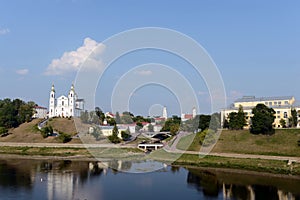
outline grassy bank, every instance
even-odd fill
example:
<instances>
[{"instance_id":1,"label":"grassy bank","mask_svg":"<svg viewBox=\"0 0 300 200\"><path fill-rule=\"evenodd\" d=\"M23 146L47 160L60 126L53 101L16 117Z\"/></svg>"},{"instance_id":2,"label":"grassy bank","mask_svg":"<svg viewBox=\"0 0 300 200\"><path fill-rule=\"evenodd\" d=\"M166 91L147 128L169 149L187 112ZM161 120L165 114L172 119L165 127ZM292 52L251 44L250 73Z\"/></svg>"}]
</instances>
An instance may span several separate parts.
<instances>
[{"instance_id":1,"label":"grassy bank","mask_svg":"<svg viewBox=\"0 0 300 200\"><path fill-rule=\"evenodd\" d=\"M153 153L150 157L154 159L171 163L176 165L191 166L204 167L223 168L238 169L255 171L260 172L266 172L278 174L285 174L300 175L300 163L295 163L290 166L287 165L287 161L270 160L258 159L251 159L233 158L229 158L213 156L207 156L203 158L200 158L199 155L190 154L176 155L167 152L163 150L160 150Z\"/></svg>"},{"instance_id":2,"label":"grassy bank","mask_svg":"<svg viewBox=\"0 0 300 200\"><path fill-rule=\"evenodd\" d=\"M226 153L255 154L258 155L268 155L293 156L300 157L300 148L298 145L298 140L300 140L300 129L277 129L274 135L269 136L263 135L255 135L251 134L248 130L242 130L236 131L226 130L222 131L221 135L212 152L219 153L221 152ZM200 147L200 135L198 134L193 140L194 134L181 139L177 145L177 149L184 149L187 143L191 143L187 150L194 151L199 151Z\"/></svg>"},{"instance_id":3,"label":"grassy bank","mask_svg":"<svg viewBox=\"0 0 300 200\"><path fill-rule=\"evenodd\" d=\"M287 161L266 160L260 159L249 159L231 158L227 158L212 156L208 156L201 158L197 155L185 154L181 155L172 153L168 153L161 149L154 152L144 157L145 154L138 149L132 148L115 148L111 149L105 148L95 148L91 149L60 147L56 148L45 147L41 148L35 147L0 147L0 153L5 159L5 154L13 154L21 156L33 156L44 156L50 159L56 157L60 157L64 159L70 159L79 157L83 159L98 157L98 156L104 159L131 159L135 160L142 159L151 159L177 165L186 166L206 167L238 169L255 171L260 172L266 172L280 174L285 174L300 175L300 164L295 163L291 166L287 166Z\"/></svg>"}]
</instances>

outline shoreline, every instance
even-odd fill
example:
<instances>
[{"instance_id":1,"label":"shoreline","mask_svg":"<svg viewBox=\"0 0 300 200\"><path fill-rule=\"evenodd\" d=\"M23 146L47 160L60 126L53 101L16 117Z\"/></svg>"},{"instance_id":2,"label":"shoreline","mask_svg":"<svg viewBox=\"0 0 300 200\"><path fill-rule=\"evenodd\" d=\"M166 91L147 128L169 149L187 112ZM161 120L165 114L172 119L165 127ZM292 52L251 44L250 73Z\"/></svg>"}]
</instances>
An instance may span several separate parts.
<instances>
[{"instance_id":1,"label":"shoreline","mask_svg":"<svg viewBox=\"0 0 300 200\"><path fill-rule=\"evenodd\" d=\"M223 171L233 171L237 172L240 171L249 173L250 172L259 173L259 174L263 173L286 176L295 176L300 178L300 163L293 163L288 167L286 161L280 160L269 160L246 158L233 158L214 156L209 155L204 158L199 159L198 155L192 154L182 154L181 157L173 161L168 159L169 154L166 152L160 152L162 156L154 157L150 155L149 159L155 160L161 162L167 163L168 165L192 168L211 169L217 169ZM83 148L69 147L66 146L62 147L53 147L54 145L50 147L27 147L31 145L29 144L25 147L0 146L0 159L15 159L38 160L60 160L83 161L97 162L98 161L106 161L123 158L122 155L129 155L133 153L137 155L145 155L142 151L138 152L137 149L130 148L118 149L118 150L122 151L119 157L109 156L99 159L91 154L88 150Z\"/></svg>"},{"instance_id":2,"label":"shoreline","mask_svg":"<svg viewBox=\"0 0 300 200\"><path fill-rule=\"evenodd\" d=\"M267 172L251 170L243 169L232 168L214 167L211 166L209 167L198 166L186 164L180 164L176 163L174 164L167 164L170 166L179 167L187 169L195 169L195 170L199 169L203 171L209 171L217 174L220 173L237 174L246 175L250 175L264 177L271 177L289 179L299 180L300 179L300 175L298 174L294 175L290 174L282 174ZM46 161L44 160L53 161L60 161L67 160L81 162L102 162L97 159L93 157L88 157L79 155L75 156L51 156L33 155L35 156L30 155L10 154L0 154L0 160L7 160L11 159L13 160L17 159L32 160L41 160Z\"/></svg>"}]
</instances>

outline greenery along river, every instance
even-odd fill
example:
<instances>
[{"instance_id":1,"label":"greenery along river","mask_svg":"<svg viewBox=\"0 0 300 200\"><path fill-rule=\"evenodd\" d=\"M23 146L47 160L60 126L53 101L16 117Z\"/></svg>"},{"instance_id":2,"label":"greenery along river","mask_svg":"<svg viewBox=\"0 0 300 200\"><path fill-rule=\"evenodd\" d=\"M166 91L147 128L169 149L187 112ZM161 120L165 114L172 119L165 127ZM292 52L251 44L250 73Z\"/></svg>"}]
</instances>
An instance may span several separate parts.
<instances>
[{"instance_id":1,"label":"greenery along river","mask_svg":"<svg viewBox=\"0 0 300 200\"><path fill-rule=\"evenodd\" d=\"M202 168L188 168L172 166L166 166L160 170L155 172L135 174L117 171L107 168L101 168L101 163L81 161L55 161L21 160L8 159L0 161L0 199L111 199L141 199L145 200L162 199L240 199L280 199L284 198L291 199L300 199L300 177L264 174L257 173L253 174L243 171L206 169ZM127 170L135 164L126 163Z\"/></svg>"}]
</instances>

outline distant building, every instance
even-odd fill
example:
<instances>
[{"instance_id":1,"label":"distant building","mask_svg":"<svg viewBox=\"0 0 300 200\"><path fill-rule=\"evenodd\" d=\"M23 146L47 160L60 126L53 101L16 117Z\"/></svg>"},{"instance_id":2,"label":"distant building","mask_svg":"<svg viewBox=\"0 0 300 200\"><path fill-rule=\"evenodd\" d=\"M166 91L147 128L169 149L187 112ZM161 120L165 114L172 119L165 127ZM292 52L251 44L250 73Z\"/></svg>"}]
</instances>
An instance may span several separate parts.
<instances>
[{"instance_id":1,"label":"distant building","mask_svg":"<svg viewBox=\"0 0 300 200\"><path fill-rule=\"evenodd\" d=\"M34 113L33 118L39 118L43 119L47 118L48 109L44 107L39 106L35 106L34 109Z\"/></svg>"},{"instance_id":2,"label":"distant building","mask_svg":"<svg viewBox=\"0 0 300 200\"><path fill-rule=\"evenodd\" d=\"M110 112L106 112L105 115L105 117L115 118L115 114L114 114Z\"/></svg>"},{"instance_id":3,"label":"distant building","mask_svg":"<svg viewBox=\"0 0 300 200\"><path fill-rule=\"evenodd\" d=\"M298 115L298 123L297 127L300 127L299 119L300 117L300 107L295 106L295 99L293 96L271 97L263 97L257 98L254 96L245 96L239 99L238 99L229 107L228 108L221 111L221 123L224 124L225 119L228 119L229 114L232 112L238 112L239 106L242 106L246 117L247 124L244 128L250 128L251 122L251 117L253 116L252 111L253 108L258 104L264 104L269 107L274 109L275 113L274 127L278 128L282 128L280 122L281 119L285 119L287 127L289 124L289 120L288 120L291 116L291 110L294 109L297 111Z\"/></svg>"},{"instance_id":4,"label":"distant building","mask_svg":"<svg viewBox=\"0 0 300 200\"><path fill-rule=\"evenodd\" d=\"M185 121L195 118L197 114L196 108L194 107L193 106L192 113L193 114L188 114L182 113L181 116L181 121Z\"/></svg>"},{"instance_id":5,"label":"distant building","mask_svg":"<svg viewBox=\"0 0 300 200\"><path fill-rule=\"evenodd\" d=\"M102 132L103 136L106 136L107 137L112 135L113 133L114 126L100 126L101 134ZM121 138L122 138L121 133L123 131L127 131L128 126L127 128L127 126L117 125L118 131L118 137Z\"/></svg>"},{"instance_id":6,"label":"distant building","mask_svg":"<svg viewBox=\"0 0 300 200\"><path fill-rule=\"evenodd\" d=\"M49 117L63 117L80 116L80 114L84 109L84 101L83 99L79 99L75 91L74 87L73 83L69 92L68 96L63 95L57 98L55 96L55 89L53 84L50 92L49 105Z\"/></svg>"},{"instance_id":7,"label":"distant building","mask_svg":"<svg viewBox=\"0 0 300 200\"><path fill-rule=\"evenodd\" d=\"M164 107L163 108L162 118L167 119L168 118L167 109L168 108Z\"/></svg>"}]
</instances>

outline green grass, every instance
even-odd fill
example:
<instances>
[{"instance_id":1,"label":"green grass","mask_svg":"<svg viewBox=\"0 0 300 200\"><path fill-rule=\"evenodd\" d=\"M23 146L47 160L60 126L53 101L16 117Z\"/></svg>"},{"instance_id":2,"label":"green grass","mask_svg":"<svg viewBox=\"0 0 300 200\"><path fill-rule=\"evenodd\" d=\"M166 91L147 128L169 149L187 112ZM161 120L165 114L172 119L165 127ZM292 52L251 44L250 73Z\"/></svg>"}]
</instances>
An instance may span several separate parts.
<instances>
[{"instance_id":1,"label":"green grass","mask_svg":"<svg viewBox=\"0 0 300 200\"><path fill-rule=\"evenodd\" d=\"M292 169L290 166L287 166L287 162L285 161L270 160L256 159L251 159L229 158L224 158L212 156L207 156L204 158L199 159L198 155L184 154L174 163L177 164L186 164L203 167L229 168L238 169L257 171L263 172L267 172L281 174L288 174L299 175L300 173L300 165L295 163Z\"/></svg>"},{"instance_id":2,"label":"green grass","mask_svg":"<svg viewBox=\"0 0 300 200\"><path fill-rule=\"evenodd\" d=\"M298 145L298 141L300 138L300 129L277 129L275 134L270 136L262 135L255 135L251 134L248 130L242 130L236 131L226 130L222 131L222 133L215 146L212 152L235 153L247 154L270 155L293 156L300 157L300 148ZM193 151L199 151L200 147L200 138L198 134L194 140L189 147L188 150ZM183 149L192 136L188 136L181 139L177 145L177 149Z\"/></svg>"},{"instance_id":3,"label":"green grass","mask_svg":"<svg viewBox=\"0 0 300 200\"><path fill-rule=\"evenodd\" d=\"M195 134L193 134L186 136L182 138L181 139L178 143L176 147L178 149L182 150L195 151L199 151L200 149L200 136L198 132L195 137Z\"/></svg>"}]
</instances>

